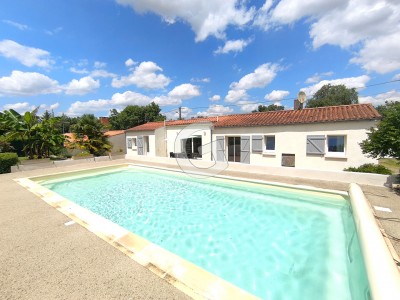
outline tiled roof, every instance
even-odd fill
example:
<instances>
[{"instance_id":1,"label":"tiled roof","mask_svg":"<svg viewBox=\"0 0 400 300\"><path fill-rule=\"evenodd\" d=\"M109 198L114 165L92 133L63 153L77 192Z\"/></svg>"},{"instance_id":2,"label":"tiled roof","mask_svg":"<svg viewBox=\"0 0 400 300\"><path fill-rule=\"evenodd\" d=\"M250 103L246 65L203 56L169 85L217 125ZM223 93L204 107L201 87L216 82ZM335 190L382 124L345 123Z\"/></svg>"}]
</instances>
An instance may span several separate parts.
<instances>
[{"instance_id":1,"label":"tiled roof","mask_svg":"<svg viewBox=\"0 0 400 300\"><path fill-rule=\"evenodd\" d=\"M375 108L370 104L355 104L351 105L336 106L313 108L307 108L300 110L289 110L277 111L230 115L215 117L189 119L187 120L180 120L166 121L165 126L175 126L186 125L194 123L207 122L212 122L215 127L246 127L259 126L282 125L296 124L319 123L344 121L367 120L379 119L381 117ZM128 131L141 131L154 130L163 126L165 122L150 122L145 124L128 129Z\"/></svg>"},{"instance_id":2,"label":"tiled roof","mask_svg":"<svg viewBox=\"0 0 400 300\"><path fill-rule=\"evenodd\" d=\"M124 130L111 130L113 131L108 131L104 133L104 135L110 137L122 134L126 133L125 132Z\"/></svg>"}]
</instances>

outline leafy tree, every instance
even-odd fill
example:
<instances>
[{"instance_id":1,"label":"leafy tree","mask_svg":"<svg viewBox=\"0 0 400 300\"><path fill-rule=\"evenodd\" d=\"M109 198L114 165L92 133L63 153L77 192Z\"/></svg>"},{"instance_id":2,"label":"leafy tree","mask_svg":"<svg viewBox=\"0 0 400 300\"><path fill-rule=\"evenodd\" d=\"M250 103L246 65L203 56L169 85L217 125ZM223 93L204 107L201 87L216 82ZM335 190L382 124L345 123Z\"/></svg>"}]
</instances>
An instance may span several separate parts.
<instances>
[{"instance_id":1,"label":"leafy tree","mask_svg":"<svg viewBox=\"0 0 400 300\"><path fill-rule=\"evenodd\" d=\"M344 85L334 85L328 84L321 87L314 95L311 99L307 101L307 108L330 106L343 105L358 104L358 93L355 88L348 88Z\"/></svg>"},{"instance_id":2,"label":"leafy tree","mask_svg":"<svg viewBox=\"0 0 400 300\"><path fill-rule=\"evenodd\" d=\"M386 102L386 105L380 108L380 112L382 115L382 120L378 123L377 128L371 128L367 139L360 143L363 153L375 158L382 158L388 156L400 160L400 102Z\"/></svg>"},{"instance_id":3,"label":"leafy tree","mask_svg":"<svg viewBox=\"0 0 400 300\"><path fill-rule=\"evenodd\" d=\"M277 105L273 104L267 106L261 105L258 106L258 110L252 111L255 112L260 112L273 111L277 111L284 110L284 106Z\"/></svg>"},{"instance_id":4,"label":"leafy tree","mask_svg":"<svg viewBox=\"0 0 400 300\"><path fill-rule=\"evenodd\" d=\"M23 145L22 151L31 159L35 157L41 158L42 157L47 157L51 154L56 154L63 146L64 137L60 133L54 126L55 121L51 118L46 120L40 121L40 119L37 115L38 108L37 108L31 112L26 112L22 115L11 109L0 113L0 125L6 130L5 137L5 142L20 141ZM4 146L10 146L8 145L4 143Z\"/></svg>"},{"instance_id":5,"label":"leafy tree","mask_svg":"<svg viewBox=\"0 0 400 300\"><path fill-rule=\"evenodd\" d=\"M124 130L136 126L149 122L156 121L161 121L165 120L165 116L160 114L161 110L159 106L153 102L148 105L144 106L130 105L120 112L115 109L111 109L109 120L112 129L117 130Z\"/></svg>"},{"instance_id":6,"label":"leafy tree","mask_svg":"<svg viewBox=\"0 0 400 300\"><path fill-rule=\"evenodd\" d=\"M71 129L74 134L75 140L72 144L79 148L87 151L92 154L97 155L102 155L111 149L111 145L107 137L103 133L103 126L98 119L92 114L84 114L78 121L76 124L71 127Z\"/></svg>"}]
</instances>

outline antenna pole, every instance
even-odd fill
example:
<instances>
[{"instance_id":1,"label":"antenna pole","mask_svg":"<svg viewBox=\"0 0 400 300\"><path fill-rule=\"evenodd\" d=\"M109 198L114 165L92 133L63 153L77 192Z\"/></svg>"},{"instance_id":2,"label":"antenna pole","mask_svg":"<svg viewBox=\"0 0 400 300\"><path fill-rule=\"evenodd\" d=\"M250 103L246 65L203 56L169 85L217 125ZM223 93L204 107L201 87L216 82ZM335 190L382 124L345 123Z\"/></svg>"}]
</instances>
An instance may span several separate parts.
<instances>
[{"instance_id":1,"label":"antenna pole","mask_svg":"<svg viewBox=\"0 0 400 300\"><path fill-rule=\"evenodd\" d=\"M177 119L181 120L182 118L182 107L179 107L179 111L178 109L179 114L179 118Z\"/></svg>"}]
</instances>

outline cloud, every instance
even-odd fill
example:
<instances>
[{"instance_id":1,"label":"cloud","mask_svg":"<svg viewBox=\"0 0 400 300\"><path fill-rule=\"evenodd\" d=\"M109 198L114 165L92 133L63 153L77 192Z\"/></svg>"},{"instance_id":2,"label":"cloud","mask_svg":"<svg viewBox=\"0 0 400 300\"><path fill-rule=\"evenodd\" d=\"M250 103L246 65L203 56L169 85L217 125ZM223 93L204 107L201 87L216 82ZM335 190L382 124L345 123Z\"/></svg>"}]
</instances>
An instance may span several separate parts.
<instances>
[{"instance_id":1,"label":"cloud","mask_svg":"<svg viewBox=\"0 0 400 300\"><path fill-rule=\"evenodd\" d=\"M365 42L364 46L355 57L349 61L353 63L360 64L365 70L370 71L374 71L383 74L398 70L400 69L400 30L399 32L389 35L381 37L375 39L371 39Z\"/></svg>"},{"instance_id":2,"label":"cloud","mask_svg":"<svg viewBox=\"0 0 400 300\"><path fill-rule=\"evenodd\" d=\"M221 105L216 104L214 105L210 105L208 109L206 111L198 112L197 115L200 116L217 116L229 114L233 112L233 110L232 108Z\"/></svg>"},{"instance_id":3,"label":"cloud","mask_svg":"<svg viewBox=\"0 0 400 300\"><path fill-rule=\"evenodd\" d=\"M370 79L370 77L366 75L361 75L363 76L355 77L351 77L332 80L324 80L314 85L304 88L300 89L305 92L308 97L312 97L321 87L327 84L335 85L339 85L343 84L344 85L348 88L355 88L359 89L364 88L366 84Z\"/></svg>"},{"instance_id":4,"label":"cloud","mask_svg":"<svg viewBox=\"0 0 400 300\"><path fill-rule=\"evenodd\" d=\"M211 101L219 101L221 98L221 96L219 95L214 95L208 99Z\"/></svg>"},{"instance_id":5,"label":"cloud","mask_svg":"<svg viewBox=\"0 0 400 300\"><path fill-rule=\"evenodd\" d=\"M192 109L191 109L187 107L181 107L181 117L185 119L187 119L193 117L192 113ZM179 112L177 108L176 110L167 112L162 112L162 114L166 116L167 120L176 119L179 117Z\"/></svg>"},{"instance_id":6,"label":"cloud","mask_svg":"<svg viewBox=\"0 0 400 300\"><path fill-rule=\"evenodd\" d=\"M68 95L82 95L87 94L91 92L100 87L100 83L99 80L95 80L91 77L89 75L78 80L74 79L69 83L65 86L65 93Z\"/></svg>"},{"instance_id":7,"label":"cloud","mask_svg":"<svg viewBox=\"0 0 400 300\"><path fill-rule=\"evenodd\" d=\"M276 101L274 102L280 101L286 97L290 94L289 91L281 90L273 90L272 92L266 95L265 95L264 99L267 100L272 101Z\"/></svg>"},{"instance_id":8,"label":"cloud","mask_svg":"<svg viewBox=\"0 0 400 300\"><path fill-rule=\"evenodd\" d=\"M392 90L387 92L379 94L375 96L365 96L367 97L361 96L359 98L359 103L370 103L374 105L374 106L381 105L385 104L385 101L400 101L400 92L399 92L395 90Z\"/></svg>"},{"instance_id":9,"label":"cloud","mask_svg":"<svg viewBox=\"0 0 400 300\"><path fill-rule=\"evenodd\" d=\"M105 68L107 65L107 63L98 61L95 61L94 64L94 68L99 69Z\"/></svg>"},{"instance_id":10,"label":"cloud","mask_svg":"<svg viewBox=\"0 0 400 300\"><path fill-rule=\"evenodd\" d=\"M105 78L113 78L118 76L115 74L102 69L97 69L90 72L90 76L94 78L100 77Z\"/></svg>"},{"instance_id":11,"label":"cloud","mask_svg":"<svg viewBox=\"0 0 400 300\"><path fill-rule=\"evenodd\" d=\"M58 93L61 92L58 82L42 74L34 72L30 72L12 71L11 75L7 77L0 77L0 96L28 96Z\"/></svg>"},{"instance_id":12,"label":"cloud","mask_svg":"<svg viewBox=\"0 0 400 300\"><path fill-rule=\"evenodd\" d=\"M44 111L47 110L49 111L54 110L58 108L60 104L58 102L56 103L48 105L46 104L41 104L39 107L40 109Z\"/></svg>"},{"instance_id":13,"label":"cloud","mask_svg":"<svg viewBox=\"0 0 400 300\"><path fill-rule=\"evenodd\" d=\"M125 61L125 65L128 67L130 67L138 63L134 61L130 58Z\"/></svg>"},{"instance_id":14,"label":"cloud","mask_svg":"<svg viewBox=\"0 0 400 300\"><path fill-rule=\"evenodd\" d=\"M154 97L153 98L133 91L127 91L123 93L116 93L109 99L103 99L84 101L77 101L71 104L67 112L68 115L79 115L85 113L95 113L101 111L106 111L114 108L118 108L122 109L128 105L137 105L142 106L154 102L161 106L180 105L183 101L200 95L200 91L197 87L190 84L184 84L177 86L166 95L162 95Z\"/></svg>"},{"instance_id":15,"label":"cloud","mask_svg":"<svg viewBox=\"0 0 400 300\"><path fill-rule=\"evenodd\" d=\"M56 34L63 30L63 27L57 27L57 28L50 30L45 30L45 32L46 34L51 36Z\"/></svg>"},{"instance_id":16,"label":"cloud","mask_svg":"<svg viewBox=\"0 0 400 300\"><path fill-rule=\"evenodd\" d=\"M210 78L191 78L191 80L189 81L194 82L209 83L211 81Z\"/></svg>"},{"instance_id":17,"label":"cloud","mask_svg":"<svg viewBox=\"0 0 400 300\"><path fill-rule=\"evenodd\" d=\"M86 69L78 69L74 67L72 67L68 70L70 70L70 72L77 74L87 74L90 72Z\"/></svg>"},{"instance_id":18,"label":"cloud","mask_svg":"<svg viewBox=\"0 0 400 300\"><path fill-rule=\"evenodd\" d=\"M177 21L182 21L189 24L196 35L196 41L203 41L210 35L222 39L225 35L225 31L228 26L234 26L241 27L251 21L255 13L254 7L247 8L244 1L230 0L215 0L211 2L208 0L188 1L182 0L174 1L154 0L150 1L146 0L116 0L118 4L130 6L136 11L141 13L148 12L152 12L161 16L163 20L171 24Z\"/></svg>"},{"instance_id":19,"label":"cloud","mask_svg":"<svg viewBox=\"0 0 400 300\"><path fill-rule=\"evenodd\" d=\"M235 89L239 90L242 89L246 90L254 88L263 88L271 82L275 77L280 68L278 64L265 63L256 68L255 71L246 75L239 80L239 82L235 82L230 85L231 89Z\"/></svg>"},{"instance_id":20,"label":"cloud","mask_svg":"<svg viewBox=\"0 0 400 300\"><path fill-rule=\"evenodd\" d=\"M31 111L36 108L35 107L31 105L27 102L17 102L19 103L6 104L4 105L2 110L8 110L12 109L20 113L22 113L27 111Z\"/></svg>"},{"instance_id":21,"label":"cloud","mask_svg":"<svg viewBox=\"0 0 400 300\"><path fill-rule=\"evenodd\" d=\"M380 0L375 1L367 0L328 0L324 1L314 0L299 1L295 0L281 0L274 8L271 1L267 1L264 9L259 10L254 24L266 30L284 25L292 24L305 18L310 26L310 36L314 50L324 45L332 45L353 51L352 63L359 64L366 70L373 72L386 73L399 69L399 45L395 43L399 38L400 1ZM355 46L356 51L351 46Z\"/></svg>"},{"instance_id":22,"label":"cloud","mask_svg":"<svg viewBox=\"0 0 400 300\"><path fill-rule=\"evenodd\" d=\"M9 20L1 20L5 23L12 26L17 28L18 29L22 31L29 30L30 28L30 27L24 24L19 23Z\"/></svg>"},{"instance_id":23,"label":"cloud","mask_svg":"<svg viewBox=\"0 0 400 300\"><path fill-rule=\"evenodd\" d=\"M258 109L258 106L262 103L255 103L247 101L239 101L238 103L241 107L241 111L246 112L251 112Z\"/></svg>"},{"instance_id":24,"label":"cloud","mask_svg":"<svg viewBox=\"0 0 400 300\"><path fill-rule=\"evenodd\" d=\"M239 40L230 40L226 41L224 46L222 47L217 47L219 48L213 52L216 54L226 54L230 52L242 52L244 48L248 46L252 41L252 39L245 40L241 39Z\"/></svg>"},{"instance_id":25,"label":"cloud","mask_svg":"<svg viewBox=\"0 0 400 300\"><path fill-rule=\"evenodd\" d=\"M308 78L307 77L306 83L315 83L321 81L322 78L324 77L328 77L333 75L334 73L330 71L331 72L317 73L316 73L312 76Z\"/></svg>"},{"instance_id":26,"label":"cloud","mask_svg":"<svg viewBox=\"0 0 400 300\"><path fill-rule=\"evenodd\" d=\"M18 60L23 65L30 67L36 66L46 68L50 68L54 61L50 57L50 52L37 48L29 47L21 45L18 43L11 40L2 40L0 43L0 55L4 56L4 57Z\"/></svg>"},{"instance_id":27,"label":"cloud","mask_svg":"<svg viewBox=\"0 0 400 300\"><path fill-rule=\"evenodd\" d=\"M245 100L249 97L246 90L242 89L240 90L229 90L227 95L225 97L225 101L231 103L233 103L241 100Z\"/></svg>"},{"instance_id":28,"label":"cloud","mask_svg":"<svg viewBox=\"0 0 400 300\"><path fill-rule=\"evenodd\" d=\"M162 74L158 73L164 70L155 63L150 61L146 61L141 63L131 71L133 72L128 76L123 76L120 78L114 78L112 81L112 87L118 88L130 85L134 85L140 88L147 89L161 89L167 86L171 81L171 79Z\"/></svg>"},{"instance_id":29,"label":"cloud","mask_svg":"<svg viewBox=\"0 0 400 300\"><path fill-rule=\"evenodd\" d=\"M397 74L391 79L394 80L400 80L400 73L398 74Z\"/></svg>"}]
</instances>

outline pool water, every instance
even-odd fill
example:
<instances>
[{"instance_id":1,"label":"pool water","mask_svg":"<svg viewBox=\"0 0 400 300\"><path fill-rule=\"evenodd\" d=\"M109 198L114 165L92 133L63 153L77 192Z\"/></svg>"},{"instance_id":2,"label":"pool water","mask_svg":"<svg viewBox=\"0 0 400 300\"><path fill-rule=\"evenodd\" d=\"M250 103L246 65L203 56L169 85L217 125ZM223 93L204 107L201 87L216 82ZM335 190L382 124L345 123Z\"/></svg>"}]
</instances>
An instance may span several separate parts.
<instances>
[{"instance_id":1,"label":"pool water","mask_svg":"<svg viewBox=\"0 0 400 300\"><path fill-rule=\"evenodd\" d=\"M253 294L264 299L365 299L368 292L368 283L349 202L346 196L216 178L196 179L181 173L134 167L111 172L76 178L68 178L39 182L45 187L137 234Z\"/></svg>"}]
</instances>

